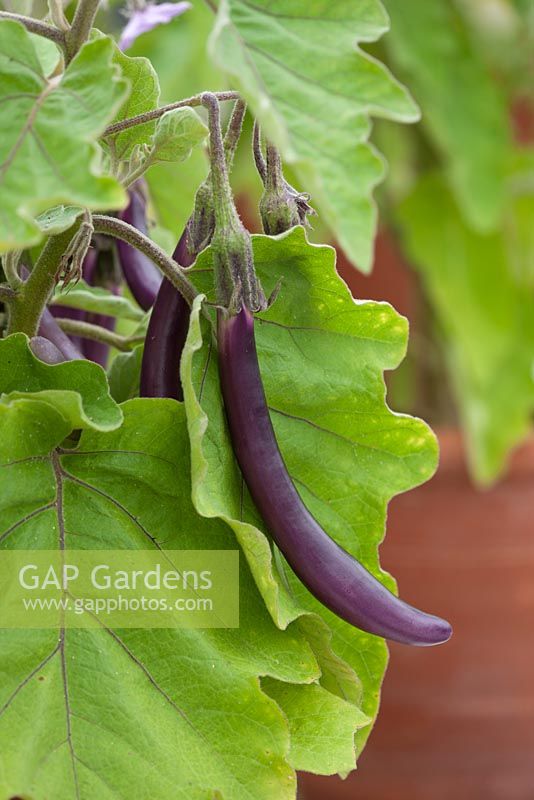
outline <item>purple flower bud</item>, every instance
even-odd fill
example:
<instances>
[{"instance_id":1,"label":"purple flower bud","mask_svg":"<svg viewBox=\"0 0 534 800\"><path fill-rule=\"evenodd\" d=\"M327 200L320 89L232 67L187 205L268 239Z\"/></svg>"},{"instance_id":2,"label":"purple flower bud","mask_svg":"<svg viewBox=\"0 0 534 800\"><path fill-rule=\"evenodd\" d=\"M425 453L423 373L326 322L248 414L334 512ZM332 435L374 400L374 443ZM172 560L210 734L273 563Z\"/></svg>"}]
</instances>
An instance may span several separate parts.
<instances>
[{"instance_id":1,"label":"purple flower bud","mask_svg":"<svg viewBox=\"0 0 534 800\"><path fill-rule=\"evenodd\" d=\"M124 51L131 47L138 36L162 24L167 24L175 17L180 15L191 8L191 2L182 2L172 3L166 2L158 5L150 4L143 9L134 12L122 32L119 42L119 48Z\"/></svg>"}]
</instances>

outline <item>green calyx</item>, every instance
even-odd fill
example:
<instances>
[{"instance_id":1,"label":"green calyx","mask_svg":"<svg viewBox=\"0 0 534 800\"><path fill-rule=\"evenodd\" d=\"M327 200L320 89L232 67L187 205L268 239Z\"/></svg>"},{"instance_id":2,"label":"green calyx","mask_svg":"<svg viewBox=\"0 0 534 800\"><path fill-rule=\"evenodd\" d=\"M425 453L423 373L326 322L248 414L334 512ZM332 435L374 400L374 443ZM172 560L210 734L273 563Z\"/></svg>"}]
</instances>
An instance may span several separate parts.
<instances>
[{"instance_id":1,"label":"green calyx","mask_svg":"<svg viewBox=\"0 0 534 800\"><path fill-rule=\"evenodd\" d=\"M269 141L266 148L266 160L263 156L259 126L256 121L254 126L253 139L253 150L256 167L264 185L264 192L260 200L259 209L264 231L267 235L276 235L284 232L297 225L309 226L307 215L312 215L316 212L309 204L310 195L304 193L300 193L291 186L284 178L282 164L279 152Z\"/></svg>"},{"instance_id":2,"label":"green calyx","mask_svg":"<svg viewBox=\"0 0 534 800\"><path fill-rule=\"evenodd\" d=\"M272 144L268 142L266 150L266 161L264 177L264 192L260 201L259 208L264 230L267 235L275 235L284 232L300 223L299 213L295 195L290 193L283 176L280 154Z\"/></svg>"},{"instance_id":3,"label":"green calyx","mask_svg":"<svg viewBox=\"0 0 534 800\"><path fill-rule=\"evenodd\" d=\"M211 241L215 226L215 218L212 176L210 172L196 193L194 209L189 230L189 247L194 254L201 252ZM237 100L226 131L223 144L227 171L231 169L236 147L239 140L246 107L243 101Z\"/></svg>"},{"instance_id":4,"label":"green calyx","mask_svg":"<svg viewBox=\"0 0 534 800\"><path fill-rule=\"evenodd\" d=\"M243 225L236 210L229 181L226 154L221 132L219 107L217 98L208 92L202 96L202 103L207 108L209 117L211 176L214 220L215 224L212 240L212 246L217 302L228 309L232 313L238 313L244 304L252 312L264 309L267 305L263 291L255 273L250 235Z\"/></svg>"}]
</instances>

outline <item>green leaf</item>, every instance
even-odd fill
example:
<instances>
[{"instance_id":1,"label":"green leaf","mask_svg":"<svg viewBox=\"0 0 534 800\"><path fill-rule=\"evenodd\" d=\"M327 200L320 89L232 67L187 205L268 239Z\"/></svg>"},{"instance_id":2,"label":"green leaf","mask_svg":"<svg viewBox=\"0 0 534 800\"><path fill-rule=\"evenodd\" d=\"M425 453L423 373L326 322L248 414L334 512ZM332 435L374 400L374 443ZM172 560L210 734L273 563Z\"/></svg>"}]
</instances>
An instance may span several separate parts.
<instances>
[{"instance_id":1,"label":"green leaf","mask_svg":"<svg viewBox=\"0 0 534 800\"><path fill-rule=\"evenodd\" d=\"M113 360L109 372L109 377L110 392L115 401L119 403L123 402L139 395L140 375L144 345L140 344L130 352L124 353L119 353Z\"/></svg>"},{"instance_id":2,"label":"green leaf","mask_svg":"<svg viewBox=\"0 0 534 800\"><path fill-rule=\"evenodd\" d=\"M173 241L172 252L193 209L196 191L208 173L208 165L204 154L200 148L193 151L191 158L184 162L174 163L156 164L148 170L146 176L150 191L150 197L158 222L172 234Z\"/></svg>"},{"instance_id":3,"label":"green leaf","mask_svg":"<svg viewBox=\"0 0 534 800\"><path fill-rule=\"evenodd\" d=\"M216 24L210 42L210 51L217 64L228 73L249 103L268 135L279 145L286 160L294 164L296 173L305 189L313 194L313 199L349 257L364 271L370 271L376 214L371 192L384 175L384 162L368 142L371 115L407 122L418 119L418 111L408 94L377 61L358 48L357 43L374 41L388 29L387 18L378 0L366 0L356 4L350 0L334 3L300 0L270 2L263 0L251 4L243 0L220 0Z\"/></svg>"},{"instance_id":4,"label":"green leaf","mask_svg":"<svg viewBox=\"0 0 534 800\"><path fill-rule=\"evenodd\" d=\"M369 719L351 704L327 691L317 684L301 686L279 682L272 679L263 679L262 687L277 703L287 716L290 728L291 742L289 760L294 769L325 775L350 772L356 765L352 736L354 729L369 725Z\"/></svg>"},{"instance_id":5,"label":"green leaf","mask_svg":"<svg viewBox=\"0 0 534 800\"><path fill-rule=\"evenodd\" d=\"M64 306L101 314L123 318L139 322L145 317L144 313L126 297L114 294L110 291L100 287L91 286L81 280L75 285L70 287L65 291L61 286L57 287L52 302L55 307Z\"/></svg>"},{"instance_id":6,"label":"green leaf","mask_svg":"<svg viewBox=\"0 0 534 800\"><path fill-rule=\"evenodd\" d=\"M508 181L508 197L503 228L509 260L513 274L518 282L527 287L534 288L534 226L532 222L534 215L534 148L519 148L513 155L510 166L510 173Z\"/></svg>"},{"instance_id":7,"label":"green leaf","mask_svg":"<svg viewBox=\"0 0 534 800\"><path fill-rule=\"evenodd\" d=\"M149 158L154 161L162 161L179 162L188 159L194 147L203 142L206 138L208 130L198 115L192 108L186 107L169 111L159 119L153 139L153 147Z\"/></svg>"},{"instance_id":8,"label":"green leaf","mask_svg":"<svg viewBox=\"0 0 534 800\"><path fill-rule=\"evenodd\" d=\"M489 484L501 473L509 451L528 433L534 403L533 357L534 349L534 316L532 312L532 289L518 283L509 263L506 239L502 233L479 235L467 227L443 181L435 176L421 180L415 191L403 204L399 212L409 255L420 270L445 338L450 371L467 437L468 451L473 475L482 484ZM534 196L530 197L530 221L534 214Z\"/></svg>"},{"instance_id":9,"label":"green leaf","mask_svg":"<svg viewBox=\"0 0 534 800\"><path fill-rule=\"evenodd\" d=\"M113 63L120 67L123 77L128 79L131 89L128 97L121 107L113 121L116 122L148 112L158 107L160 93L158 76L149 60L141 57L132 57L125 55L114 43L114 50ZM123 131L111 138L114 144L114 154L118 160L124 160L128 158L136 146L148 144L155 130L156 124L153 120L141 125L137 125Z\"/></svg>"},{"instance_id":10,"label":"green leaf","mask_svg":"<svg viewBox=\"0 0 534 800\"><path fill-rule=\"evenodd\" d=\"M58 65L60 61L60 52L56 44L50 40L38 35L29 34L34 47L44 75L47 76L51 75Z\"/></svg>"},{"instance_id":11,"label":"green leaf","mask_svg":"<svg viewBox=\"0 0 534 800\"><path fill-rule=\"evenodd\" d=\"M83 212L83 207L70 205L68 206L60 205L54 207L39 215L35 220L43 233L48 236L54 234L60 233L69 229Z\"/></svg>"},{"instance_id":12,"label":"green leaf","mask_svg":"<svg viewBox=\"0 0 534 800\"><path fill-rule=\"evenodd\" d=\"M387 502L394 496L430 478L437 461L436 439L422 421L391 412L385 403L384 370L394 369L406 353L407 323L386 303L354 302L347 288L335 271L335 250L309 245L300 227L279 238L253 237L256 268L268 296L282 277L281 293L269 311L256 318L256 338L262 374L273 423L284 459L307 506L329 534L393 589L394 581L379 569L378 547L384 532ZM220 394L216 355L207 323L200 318L198 300L193 310L189 335L182 361L182 377L192 450L193 500L200 515L223 518L235 532L272 617L281 628L307 611L321 615L333 631L332 645L334 652L354 669L361 685L351 698L371 720L376 716L380 685L388 656L384 641L355 629L325 610L284 567L275 561L262 523L246 491L232 455ZM208 248L197 259L196 285L210 286L211 252ZM320 660L329 665L328 689L335 692L337 676L343 684L347 678L323 646ZM357 750L361 749L369 731L369 726L358 733Z\"/></svg>"},{"instance_id":13,"label":"green leaf","mask_svg":"<svg viewBox=\"0 0 534 800\"><path fill-rule=\"evenodd\" d=\"M58 444L74 429L94 428L99 430L108 431L119 427L122 421L122 413L109 394L106 378L102 368L92 362L81 360L67 362L52 366L42 362L34 356L28 345L28 338L23 334L14 334L0 341L0 457L7 458L7 453L14 453L13 458L23 458L48 452L50 448Z\"/></svg>"},{"instance_id":14,"label":"green leaf","mask_svg":"<svg viewBox=\"0 0 534 800\"><path fill-rule=\"evenodd\" d=\"M505 199L505 173L511 140L508 119L508 108L504 95L484 64L459 13L449 0L433 0L427 3L416 0L384 0L391 19L391 30L385 40L395 65L406 77L423 112L423 123L443 155L450 182L463 212L470 223L481 230L493 228L502 215Z\"/></svg>"},{"instance_id":15,"label":"green leaf","mask_svg":"<svg viewBox=\"0 0 534 800\"><path fill-rule=\"evenodd\" d=\"M38 243L43 236L35 217L50 207L61 204L73 204L93 208L122 207L126 200L124 191L113 177L102 176L100 166L101 155L96 141L123 101L128 86L111 63L113 44L110 39L104 38L85 44L62 76L47 80L30 36L22 25L2 19L0 26L0 99L3 111L0 133L0 190L2 197L2 214L0 218L0 252L22 248Z\"/></svg>"},{"instance_id":16,"label":"green leaf","mask_svg":"<svg viewBox=\"0 0 534 800\"><path fill-rule=\"evenodd\" d=\"M0 796L45 800L50 797L115 800L132 797L143 800L172 796L173 800L204 800L218 795L229 800L294 800L297 781L286 759L289 748L288 724L274 701L261 692L259 676L268 676L279 681L308 683L318 677L317 665L309 647L295 626L282 633L271 621L244 561L240 563L240 628L232 629L111 630L103 625L101 629L53 631L0 630ZM235 537L224 523L199 518L192 507L187 433L183 405L171 400L137 399L124 404L124 426L112 433L84 432L76 450L2 466L1 548L57 548L63 540L65 549L236 549ZM353 738L348 728L342 738L345 749Z\"/></svg>"},{"instance_id":17,"label":"green leaf","mask_svg":"<svg viewBox=\"0 0 534 800\"><path fill-rule=\"evenodd\" d=\"M213 23L213 14L206 4L196 3L191 13L185 14L167 25L162 25L138 38L129 52L148 57L156 69L160 82L162 94L161 103L171 103L178 98L190 97L209 88L214 91L225 89L224 77L205 56L206 41ZM146 174L153 206L160 224L171 232L174 240L173 249L192 210L196 190L207 174L208 162L203 148L196 148L186 162L157 164L151 167Z\"/></svg>"}]
</instances>

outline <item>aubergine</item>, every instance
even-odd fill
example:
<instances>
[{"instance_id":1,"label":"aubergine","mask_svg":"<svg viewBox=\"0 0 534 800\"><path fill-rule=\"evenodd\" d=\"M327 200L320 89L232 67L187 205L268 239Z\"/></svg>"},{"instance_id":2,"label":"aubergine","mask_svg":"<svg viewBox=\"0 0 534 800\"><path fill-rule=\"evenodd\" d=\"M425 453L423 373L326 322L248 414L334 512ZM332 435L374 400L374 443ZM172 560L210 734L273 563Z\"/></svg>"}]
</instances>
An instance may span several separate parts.
<instances>
[{"instance_id":1,"label":"aubergine","mask_svg":"<svg viewBox=\"0 0 534 800\"><path fill-rule=\"evenodd\" d=\"M35 356L40 360L48 364L53 365L65 362L67 360L59 348L50 340L38 334L37 336L31 337L29 342L30 348Z\"/></svg>"},{"instance_id":2,"label":"aubergine","mask_svg":"<svg viewBox=\"0 0 534 800\"><path fill-rule=\"evenodd\" d=\"M151 314L144 346L141 370L140 397L166 397L183 401L183 392L180 377L180 362L188 331L190 318L190 310L187 302L172 284L164 277L159 290ZM190 251L188 245L188 226L187 224L173 253L174 260L183 268L189 267L194 261L194 255Z\"/></svg>"},{"instance_id":3,"label":"aubergine","mask_svg":"<svg viewBox=\"0 0 534 800\"><path fill-rule=\"evenodd\" d=\"M148 257L136 248L121 240L117 240L117 245L120 264L125 280L135 299L141 308L146 311L150 309L154 303L162 282L162 274ZM129 203L126 209L119 214L120 218L137 229L143 234L147 235L146 202L141 189L135 185L129 191Z\"/></svg>"},{"instance_id":4,"label":"aubergine","mask_svg":"<svg viewBox=\"0 0 534 800\"><path fill-rule=\"evenodd\" d=\"M279 449L269 413L260 372L255 341L253 315L244 305L236 315L229 315L223 310L218 311L218 346L220 381L233 449L251 496L274 541L299 579L318 600L335 614L359 629L403 644L427 646L443 643L451 637L452 629L447 621L419 610L403 601L391 592L358 561L331 538L309 512L299 495L288 472Z\"/></svg>"}]
</instances>

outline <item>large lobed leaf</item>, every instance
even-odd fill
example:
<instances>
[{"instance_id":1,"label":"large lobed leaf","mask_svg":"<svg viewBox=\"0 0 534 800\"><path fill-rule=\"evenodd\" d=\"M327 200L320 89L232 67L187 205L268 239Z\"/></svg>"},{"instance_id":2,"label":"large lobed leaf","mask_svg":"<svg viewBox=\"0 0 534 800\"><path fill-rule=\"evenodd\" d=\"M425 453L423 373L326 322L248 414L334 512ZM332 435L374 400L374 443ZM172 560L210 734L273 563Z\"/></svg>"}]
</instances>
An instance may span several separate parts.
<instances>
[{"instance_id":1,"label":"large lobed leaf","mask_svg":"<svg viewBox=\"0 0 534 800\"><path fill-rule=\"evenodd\" d=\"M130 93L113 120L119 121L145 113L155 109L158 105L160 91L158 77L152 65L148 59L140 57L130 57L121 52L116 45L113 45L113 63L119 65L122 75L130 82ZM154 132L156 125L155 120L129 128L111 137L113 143L114 155L118 160L128 159L136 146L147 144Z\"/></svg>"},{"instance_id":2,"label":"large lobed leaf","mask_svg":"<svg viewBox=\"0 0 534 800\"><path fill-rule=\"evenodd\" d=\"M292 163L304 187L311 192L325 220L332 228L348 256L364 271L369 271L372 263L372 244L376 221L376 212L371 192L384 175L384 162L368 142L371 115L407 122L418 119L418 111L408 94L383 66L357 47L357 43L374 41L388 29L387 17L378 0L331 2L327 0L278 0L274 1L221 0L210 46L213 58L239 88L264 127L266 133L278 143L286 160Z\"/></svg>"},{"instance_id":3,"label":"large lobed leaf","mask_svg":"<svg viewBox=\"0 0 534 800\"><path fill-rule=\"evenodd\" d=\"M271 681L310 684L320 674L312 650L297 627L282 632L273 624L243 559L240 572L240 629L114 631L110 629L41 631L16 630L0 632L0 794L5 797L28 796L40 800L53 796L64 800L180 798L205 800L217 795L228 800L279 800L295 798L296 779L288 762L289 732L285 716L260 687L259 676L268 676ZM34 442L39 456L2 463L1 548L145 549L149 548L236 549L236 542L228 527L221 522L199 518L191 505L188 437L183 406L171 400L135 400L124 405L125 424L115 432L85 431L75 451L53 450L44 455L42 443ZM330 752L330 766L336 769L346 764L354 730L362 720L351 707L317 688L309 703L312 718L323 712L339 738ZM302 735L295 731L296 753L319 748L320 731L308 725Z\"/></svg>"},{"instance_id":4,"label":"large lobed leaf","mask_svg":"<svg viewBox=\"0 0 534 800\"><path fill-rule=\"evenodd\" d=\"M418 0L384 0L391 19L391 29L384 41L389 50L394 64L405 77L422 109L422 120L444 157L448 176L461 208L470 223L480 229L494 228L503 213L505 202L505 175L511 142L506 97L485 65L458 10L450 0L433 0L429 3Z\"/></svg>"},{"instance_id":5,"label":"large lobed leaf","mask_svg":"<svg viewBox=\"0 0 534 800\"><path fill-rule=\"evenodd\" d=\"M112 63L113 43L107 37L85 44L62 76L49 76L44 73L33 40L21 24L3 19L0 24L0 100L2 107L0 130L0 189L2 200L0 219L0 252L36 244L43 236L35 217L53 205L72 204L92 208L121 207L125 202L125 193L115 179L101 174L96 141L125 98L128 86Z\"/></svg>"},{"instance_id":6,"label":"large lobed leaf","mask_svg":"<svg viewBox=\"0 0 534 800\"><path fill-rule=\"evenodd\" d=\"M0 341L0 457L7 461L45 454L59 443L75 429L93 428L98 430L109 431L119 427L122 421L122 412L110 396L105 374L100 366L85 360L70 361L53 366L42 362L34 356L28 345L28 339L24 334L16 333Z\"/></svg>"},{"instance_id":7,"label":"large lobed leaf","mask_svg":"<svg viewBox=\"0 0 534 800\"><path fill-rule=\"evenodd\" d=\"M450 370L467 436L468 450L473 474L479 482L486 484L496 479L503 468L510 449L521 441L529 429L534 405L533 357L534 349L534 325L532 284L518 279L511 261L507 230L486 235L474 233L464 222L456 204L441 178L433 176L422 180L400 209L399 219L402 224L409 254L421 272L445 337ZM522 241L527 241L534 215L534 194L522 195L522 205L510 207L508 223Z\"/></svg>"},{"instance_id":8,"label":"large lobed leaf","mask_svg":"<svg viewBox=\"0 0 534 800\"><path fill-rule=\"evenodd\" d=\"M185 798L295 798L296 782L292 767L310 764L325 735L316 721L323 715L334 738L327 756L317 761L316 771L329 772L350 768L354 731L368 722L364 715L316 684L321 671L314 653L316 643L295 625L283 632L273 624L244 560L240 568L240 628L228 630L66 630L5 630L0 632L0 795L46 799L50 794L63 800L171 797ZM85 360L50 366L34 358L22 333L0 342L0 479L0 549L64 549L236 549L235 538L224 523L199 517L192 506L188 435L183 406L173 401L134 400L119 409L109 397L102 368ZM76 449L60 448L72 428L85 429ZM299 724L303 701L311 713L308 725ZM267 679L270 698L260 688L259 677ZM317 641L326 636L325 631L316 631ZM299 684L315 689L305 694Z\"/></svg>"},{"instance_id":9,"label":"large lobed leaf","mask_svg":"<svg viewBox=\"0 0 534 800\"><path fill-rule=\"evenodd\" d=\"M383 536L387 503L391 497L428 479L436 468L437 443L424 422L394 413L386 406L383 370L395 368L405 354L408 324L387 303L355 302L335 270L334 249L309 245L300 227L279 238L253 237L256 268L268 295L281 277L281 292L271 309L257 318L256 335L263 380L275 430L286 464L304 501L329 534L393 589L394 581L379 569L377 548ZM194 502L200 515L223 518L236 533L270 613L281 629L297 617L310 637L318 630L318 617L301 617L312 612L325 620L333 631L332 650L355 670L360 683L359 688L344 675L342 664L331 661L330 642L316 643L316 652L324 665L322 684L328 691L351 699L372 721L377 713L379 690L387 659L385 641L355 629L325 610L274 556L260 519L249 497L231 453L218 382L216 350L207 323L200 318L197 301L182 362L182 379L191 440ZM209 285L211 262L209 249L197 259L198 279ZM368 725L358 734L357 751L362 748L370 729ZM283 694L284 700L295 709L300 703Z\"/></svg>"}]
</instances>

